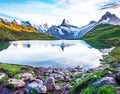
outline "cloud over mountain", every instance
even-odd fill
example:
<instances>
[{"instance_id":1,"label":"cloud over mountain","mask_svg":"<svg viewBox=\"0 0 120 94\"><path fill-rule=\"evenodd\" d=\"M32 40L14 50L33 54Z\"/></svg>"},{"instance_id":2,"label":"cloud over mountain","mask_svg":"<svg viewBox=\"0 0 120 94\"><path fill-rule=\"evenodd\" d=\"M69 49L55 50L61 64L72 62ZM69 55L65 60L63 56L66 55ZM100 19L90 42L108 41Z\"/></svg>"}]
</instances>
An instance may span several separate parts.
<instances>
[{"instance_id":1,"label":"cloud over mountain","mask_svg":"<svg viewBox=\"0 0 120 94\"><path fill-rule=\"evenodd\" d=\"M120 8L120 2L119 2L115 4L113 3L114 4L110 4L104 5L104 7L100 9L102 10L107 9L115 9Z\"/></svg>"}]
</instances>

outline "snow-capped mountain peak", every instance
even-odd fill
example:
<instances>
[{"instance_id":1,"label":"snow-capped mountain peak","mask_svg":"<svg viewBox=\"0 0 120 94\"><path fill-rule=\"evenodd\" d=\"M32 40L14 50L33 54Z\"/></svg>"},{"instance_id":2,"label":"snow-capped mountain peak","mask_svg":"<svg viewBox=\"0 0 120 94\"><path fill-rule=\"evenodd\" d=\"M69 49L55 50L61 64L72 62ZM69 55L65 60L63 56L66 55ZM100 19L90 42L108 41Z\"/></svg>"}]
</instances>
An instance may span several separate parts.
<instances>
[{"instance_id":1,"label":"snow-capped mountain peak","mask_svg":"<svg viewBox=\"0 0 120 94\"><path fill-rule=\"evenodd\" d=\"M12 21L6 18L0 18L0 22L3 22L5 24L10 24Z\"/></svg>"},{"instance_id":2,"label":"snow-capped mountain peak","mask_svg":"<svg viewBox=\"0 0 120 94\"><path fill-rule=\"evenodd\" d=\"M101 18L98 22L98 24L109 24L116 25L120 25L120 19L114 14L109 13L111 12L106 12Z\"/></svg>"}]
</instances>

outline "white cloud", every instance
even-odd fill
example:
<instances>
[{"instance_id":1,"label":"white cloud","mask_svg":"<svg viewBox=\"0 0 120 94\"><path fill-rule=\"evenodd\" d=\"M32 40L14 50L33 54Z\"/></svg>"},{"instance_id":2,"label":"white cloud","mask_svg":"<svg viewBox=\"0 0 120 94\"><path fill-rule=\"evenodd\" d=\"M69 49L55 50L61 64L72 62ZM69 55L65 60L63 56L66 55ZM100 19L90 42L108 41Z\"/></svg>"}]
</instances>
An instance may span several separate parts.
<instances>
[{"instance_id":1,"label":"white cloud","mask_svg":"<svg viewBox=\"0 0 120 94\"><path fill-rule=\"evenodd\" d=\"M67 19L68 19L70 23L74 25L81 26L89 23L89 21L94 20L98 21L97 20L108 10L99 10L99 8L98 6L103 4L109 1L109 0L76 0L61 0L54 4L48 4L40 2L28 2L24 4L4 4L0 3L0 13L15 17L20 18L24 20L29 20L34 23L41 24L46 23L46 22L50 25L55 24L57 25L61 23L62 19L66 18ZM118 13L118 12L117 8L116 11L111 11L114 13Z\"/></svg>"}]
</instances>

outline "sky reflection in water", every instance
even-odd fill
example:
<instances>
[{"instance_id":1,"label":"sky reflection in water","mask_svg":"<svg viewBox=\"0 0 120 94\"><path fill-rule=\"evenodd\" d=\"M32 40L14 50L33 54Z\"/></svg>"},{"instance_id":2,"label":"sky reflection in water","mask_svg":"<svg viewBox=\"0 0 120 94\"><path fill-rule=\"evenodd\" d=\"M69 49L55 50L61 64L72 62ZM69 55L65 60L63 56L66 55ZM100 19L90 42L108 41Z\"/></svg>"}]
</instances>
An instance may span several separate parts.
<instances>
[{"instance_id":1,"label":"sky reflection in water","mask_svg":"<svg viewBox=\"0 0 120 94\"><path fill-rule=\"evenodd\" d=\"M97 49L93 48L89 45L84 42L85 41L79 40L59 40L55 41L19 41L11 42L9 47L6 49L2 51L0 51L0 62L7 62L17 64L21 64L37 66L54 67L70 67L81 66L85 68L88 68L95 67L99 66L99 59L101 59L103 54L102 52L101 52Z\"/></svg>"}]
</instances>

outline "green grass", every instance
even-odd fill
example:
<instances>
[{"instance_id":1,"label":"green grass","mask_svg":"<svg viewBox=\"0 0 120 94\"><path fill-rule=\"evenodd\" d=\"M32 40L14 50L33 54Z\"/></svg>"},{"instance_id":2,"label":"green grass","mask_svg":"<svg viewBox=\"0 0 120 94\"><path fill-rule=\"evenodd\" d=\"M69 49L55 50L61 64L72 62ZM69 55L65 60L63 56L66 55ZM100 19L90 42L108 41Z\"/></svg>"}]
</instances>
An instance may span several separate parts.
<instances>
[{"instance_id":1,"label":"green grass","mask_svg":"<svg viewBox=\"0 0 120 94\"><path fill-rule=\"evenodd\" d=\"M32 77L36 77L35 73L33 73L35 72L31 70L28 72L34 76Z\"/></svg>"},{"instance_id":2,"label":"green grass","mask_svg":"<svg viewBox=\"0 0 120 94\"><path fill-rule=\"evenodd\" d=\"M106 85L99 87L97 90L97 94L115 94L115 90L116 91L114 86L112 85Z\"/></svg>"},{"instance_id":3,"label":"green grass","mask_svg":"<svg viewBox=\"0 0 120 94\"><path fill-rule=\"evenodd\" d=\"M84 83L89 82L89 85L93 82L97 80L104 75L108 73L108 70L100 70L94 73L89 75L80 82L75 84L71 90L70 93L73 94L77 89L77 88L81 87Z\"/></svg>"},{"instance_id":4,"label":"green grass","mask_svg":"<svg viewBox=\"0 0 120 94\"><path fill-rule=\"evenodd\" d=\"M6 74L1 80L0 78L0 83L4 82L8 77Z\"/></svg>"},{"instance_id":5,"label":"green grass","mask_svg":"<svg viewBox=\"0 0 120 94\"><path fill-rule=\"evenodd\" d=\"M109 62L111 65L118 61L120 61L120 47L119 46L115 46L115 50L114 48L113 51L107 55L103 55L103 61L105 62Z\"/></svg>"},{"instance_id":6,"label":"green grass","mask_svg":"<svg viewBox=\"0 0 120 94\"><path fill-rule=\"evenodd\" d=\"M70 83L72 86L76 84L76 80L82 77L83 74L82 73L78 74L74 75L74 76L70 81Z\"/></svg>"},{"instance_id":7,"label":"green grass","mask_svg":"<svg viewBox=\"0 0 120 94\"><path fill-rule=\"evenodd\" d=\"M19 80L20 78L18 74L16 74L15 73L14 78Z\"/></svg>"},{"instance_id":8,"label":"green grass","mask_svg":"<svg viewBox=\"0 0 120 94\"><path fill-rule=\"evenodd\" d=\"M88 87L84 89L79 93L82 94L94 94L92 93L96 92L96 87L92 86L88 86Z\"/></svg>"},{"instance_id":9,"label":"green grass","mask_svg":"<svg viewBox=\"0 0 120 94\"><path fill-rule=\"evenodd\" d=\"M115 94L115 87L112 85L104 85L99 87L95 87L90 85L91 86L89 86L81 91L80 94L95 94L93 93L98 94Z\"/></svg>"},{"instance_id":10,"label":"green grass","mask_svg":"<svg viewBox=\"0 0 120 94\"><path fill-rule=\"evenodd\" d=\"M13 76L17 73L21 71L22 67L22 66L13 65L5 64L0 64L0 69L5 70L3 71L8 71L9 73L8 74L9 76Z\"/></svg>"},{"instance_id":11,"label":"green grass","mask_svg":"<svg viewBox=\"0 0 120 94\"><path fill-rule=\"evenodd\" d=\"M96 40L100 39L98 40L103 40L107 39L111 40L115 39L113 40L117 39L120 39L120 26L118 25L117 25L104 24L100 25L96 27L85 35L85 36L82 37L82 39L88 39L86 40L90 39L94 39L92 40L98 39Z\"/></svg>"}]
</instances>

